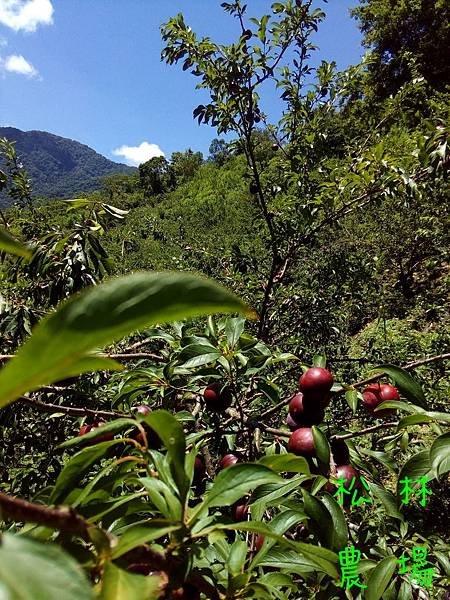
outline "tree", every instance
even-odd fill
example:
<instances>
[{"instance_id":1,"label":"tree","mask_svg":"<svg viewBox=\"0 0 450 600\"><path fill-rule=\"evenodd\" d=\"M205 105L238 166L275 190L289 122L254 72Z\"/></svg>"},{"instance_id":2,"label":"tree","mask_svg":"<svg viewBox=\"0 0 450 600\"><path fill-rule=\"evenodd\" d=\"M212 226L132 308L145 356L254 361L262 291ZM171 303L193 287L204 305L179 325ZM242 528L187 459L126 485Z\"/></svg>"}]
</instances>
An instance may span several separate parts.
<instances>
[{"instance_id":1,"label":"tree","mask_svg":"<svg viewBox=\"0 0 450 600\"><path fill-rule=\"evenodd\" d=\"M203 162L203 156L201 152L194 152L189 148L186 152L176 152L172 153L170 161L170 169L176 185L180 185L192 179Z\"/></svg>"},{"instance_id":2,"label":"tree","mask_svg":"<svg viewBox=\"0 0 450 600\"><path fill-rule=\"evenodd\" d=\"M448 58L448 50L450 46L450 3L446 0L405 0L394 2L390 0L362 0L359 6L352 10L353 16L358 19L360 28L364 35L363 45L373 50L372 60L370 65L371 83L379 97L384 98L396 93L402 85L415 77L423 77L434 90L445 91L450 83L450 62Z\"/></svg>"},{"instance_id":3,"label":"tree","mask_svg":"<svg viewBox=\"0 0 450 600\"><path fill-rule=\"evenodd\" d=\"M209 155L208 160L214 163L218 166L223 166L230 154L229 146L225 140L217 138L212 140L209 149Z\"/></svg>"},{"instance_id":4,"label":"tree","mask_svg":"<svg viewBox=\"0 0 450 600\"><path fill-rule=\"evenodd\" d=\"M174 184L174 177L169 163L164 157L160 156L161 157L155 157L146 162L139 165L139 171L140 183L145 193L151 196L157 195L172 189Z\"/></svg>"}]
</instances>

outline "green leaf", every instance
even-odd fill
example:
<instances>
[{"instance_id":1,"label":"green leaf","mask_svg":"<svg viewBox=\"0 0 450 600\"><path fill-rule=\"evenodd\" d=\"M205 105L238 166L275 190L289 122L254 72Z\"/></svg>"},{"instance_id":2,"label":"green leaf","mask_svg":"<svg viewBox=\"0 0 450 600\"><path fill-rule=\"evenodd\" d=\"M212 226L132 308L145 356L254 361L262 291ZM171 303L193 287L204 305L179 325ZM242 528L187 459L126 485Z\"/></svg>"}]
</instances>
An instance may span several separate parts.
<instances>
[{"instance_id":1,"label":"green leaf","mask_svg":"<svg viewBox=\"0 0 450 600\"><path fill-rule=\"evenodd\" d=\"M390 377L403 395L411 402L420 406L426 409L427 405L426 399L420 384L412 377L408 371L396 366L388 364L383 364L376 367L374 370L378 372L382 371Z\"/></svg>"},{"instance_id":2,"label":"green leaf","mask_svg":"<svg viewBox=\"0 0 450 600\"><path fill-rule=\"evenodd\" d=\"M400 512L397 504L397 500L393 493L388 490L384 487L382 487L370 481L366 483L368 483L370 490L374 496L378 498L382 503L384 507L386 515L390 516L404 522L404 515Z\"/></svg>"},{"instance_id":3,"label":"green leaf","mask_svg":"<svg viewBox=\"0 0 450 600\"><path fill-rule=\"evenodd\" d=\"M265 484L272 483L283 483L283 479L268 468L259 464L245 463L243 464L236 464L221 471L216 477L208 493L201 504L195 509L191 519L192 523L200 512L210 507L221 506L229 506L241 498L251 490Z\"/></svg>"},{"instance_id":4,"label":"green leaf","mask_svg":"<svg viewBox=\"0 0 450 600\"><path fill-rule=\"evenodd\" d=\"M109 448L118 443L117 439L98 443L94 446L83 449L72 457L65 465L59 475L55 483L50 499L52 503L57 503L62 501L66 494L70 492L74 486L91 466L98 461L103 458Z\"/></svg>"},{"instance_id":5,"label":"green leaf","mask_svg":"<svg viewBox=\"0 0 450 600\"><path fill-rule=\"evenodd\" d=\"M244 330L245 319L241 317L227 319L225 327L225 333L230 349L234 349L238 342Z\"/></svg>"},{"instance_id":6,"label":"green leaf","mask_svg":"<svg viewBox=\"0 0 450 600\"><path fill-rule=\"evenodd\" d=\"M358 393L356 389L353 388L348 390L345 393L345 398L348 405L355 415L356 411L358 403Z\"/></svg>"},{"instance_id":7,"label":"green leaf","mask_svg":"<svg viewBox=\"0 0 450 600\"><path fill-rule=\"evenodd\" d=\"M91 287L60 304L58 308L38 324L30 337L0 372L0 408L20 397L23 393L35 390L44 385L87 371L81 369L80 360L85 359L93 350L111 343L139 329L153 324L218 312L250 312L248 308L235 296L214 282L188 273L150 273L142 272L111 280L100 285Z\"/></svg>"},{"instance_id":8,"label":"green leaf","mask_svg":"<svg viewBox=\"0 0 450 600\"><path fill-rule=\"evenodd\" d=\"M316 570L326 573L334 578L338 578L339 574L335 566L339 561L338 556L333 552L325 548L301 542L294 542L277 533L270 527L264 523L249 521L251 522L245 522L233 524L219 524L214 527L216 529L222 529L260 533L269 539L273 539L282 546L289 547L293 549L307 559L309 564L314 566ZM265 548L263 547L260 552Z\"/></svg>"},{"instance_id":9,"label":"green leaf","mask_svg":"<svg viewBox=\"0 0 450 600\"><path fill-rule=\"evenodd\" d=\"M0 550L0 598L7 600L88 600L94 598L91 588L80 565L56 545L44 544L28 538L23 535L13 535L5 532L1 537Z\"/></svg>"},{"instance_id":10,"label":"green leaf","mask_svg":"<svg viewBox=\"0 0 450 600\"><path fill-rule=\"evenodd\" d=\"M390 581L393 576L398 563L396 556L389 556L380 561L370 574L367 583L367 587L365 591L365 600L379 600L388 586Z\"/></svg>"},{"instance_id":11,"label":"green leaf","mask_svg":"<svg viewBox=\"0 0 450 600\"><path fill-rule=\"evenodd\" d=\"M265 456L258 460L258 464L261 464L277 472L292 472L305 474L310 476L310 471L308 463L304 457L298 457L290 452L285 454L274 454Z\"/></svg>"},{"instance_id":12,"label":"green leaf","mask_svg":"<svg viewBox=\"0 0 450 600\"><path fill-rule=\"evenodd\" d=\"M111 433L115 434L136 425L136 420L129 418L120 418L107 423L83 435L67 440L58 446L58 448L65 449L76 446L85 445L93 441L98 437L107 433Z\"/></svg>"},{"instance_id":13,"label":"green leaf","mask_svg":"<svg viewBox=\"0 0 450 600\"><path fill-rule=\"evenodd\" d=\"M327 493L325 493L321 500L330 514L332 519L333 525L328 540L328 545L335 551L340 550L346 546L348 541L348 529L345 517L342 509L333 497Z\"/></svg>"},{"instance_id":14,"label":"green leaf","mask_svg":"<svg viewBox=\"0 0 450 600\"><path fill-rule=\"evenodd\" d=\"M180 495L181 502L184 503L190 484L185 469L186 442L182 424L169 412L162 410L156 410L145 416L143 420L154 430L164 443L170 462L171 470L174 480L177 485Z\"/></svg>"},{"instance_id":15,"label":"green leaf","mask_svg":"<svg viewBox=\"0 0 450 600\"><path fill-rule=\"evenodd\" d=\"M248 547L246 543L241 540L236 540L232 545L230 551L229 557L227 563L228 569L232 575L236 575L242 572L244 567L248 552Z\"/></svg>"},{"instance_id":16,"label":"green leaf","mask_svg":"<svg viewBox=\"0 0 450 600\"><path fill-rule=\"evenodd\" d=\"M156 600L161 597L163 592L160 587L162 582L161 578L155 575L145 576L133 574L117 567L109 561L105 566L100 596L100 600L144 600ZM81 595L78 600L82 599Z\"/></svg>"},{"instance_id":17,"label":"green leaf","mask_svg":"<svg viewBox=\"0 0 450 600\"><path fill-rule=\"evenodd\" d=\"M330 513L322 501L311 494L307 490L303 489L301 491L303 495L304 503L304 509L306 514L310 519L308 527L316 532L321 542L327 545L331 545L330 542L333 536L333 530L334 524Z\"/></svg>"},{"instance_id":18,"label":"green leaf","mask_svg":"<svg viewBox=\"0 0 450 600\"><path fill-rule=\"evenodd\" d=\"M139 480L144 486L152 503L162 515L169 519L176 520L182 520L182 507L180 502L172 492L168 485L156 477L146 477Z\"/></svg>"},{"instance_id":19,"label":"green leaf","mask_svg":"<svg viewBox=\"0 0 450 600\"><path fill-rule=\"evenodd\" d=\"M447 577L450 577L450 557L446 554L442 552L438 551L435 550L433 553L443 569Z\"/></svg>"},{"instance_id":20,"label":"green leaf","mask_svg":"<svg viewBox=\"0 0 450 600\"><path fill-rule=\"evenodd\" d=\"M442 435L435 439L430 450L430 455L431 465L434 473L437 478L450 471L450 432Z\"/></svg>"},{"instance_id":21,"label":"green leaf","mask_svg":"<svg viewBox=\"0 0 450 600\"><path fill-rule=\"evenodd\" d=\"M326 436L318 426L312 425L312 431L315 449L317 457L323 464L328 465L330 461L330 447Z\"/></svg>"},{"instance_id":22,"label":"green leaf","mask_svg":"<svg viewBox=\"0 0 450 600\"><path fill-rule=\"evenodd\" d=\"M360 453L364 454L373 458L384 466L394 474L398 473L398 467L391 455L386 452L376 451L371 450L361 447L358 448Z\"/></svg>"},{"instance_id":23,"label":"green leaf","mask_svg":"<svg viewBox=\"0 0 450 600\"><path fill-rule=\"evenodd\" d=\"M434 419L424 413L409 415L401 419L398 424L397 430L400 430L409 426L428 423L433 421Z\"/></svg>"},{"instance_id":24,"label":"green leaf","mask_svg":"<svg viewBox=\"0 0 450 600\"><path fill-rule=\"evenodd\" d=\"M125 530L119 539L118 543L115 547L112 554L112 558L116 559L136 547L157 539L181 528L181 524L177 524L163 519L153 519L147 523L134 525Z\"/></svg>"},{"instance_id":25,"label":"green leaf","mask_svg":"<svg viewBox=\"0 0 450 600\"><path fill-rule=\"evenodd\" d=\"M326 366L327 360L326 355L315 355L313 358L313 365L314 367L318 367L325 368Z\"/></svg>"},{"instance_id":26,"label":"green leaf","mask_svg":"<svg viewBox=\"0 0 450 600\"><path fill-rule=\"evenodd\" d=\"M407 477L413 480L417 480L424 476L430 480L434 478L433 471L430 460L430 454L428 450L425 450L418 453L408 460L402 468L398 476L397 489L397 495L400 499L400 492L402 488L400 481Z\"/></svg>"},{"instance_id":27,"label":"green leaf","mask_svg":"<svg viewBox=\"0 0 450 600\"><path fill-rule=\"evenodd\" d=\"M26 258L29 261L33 253L24 245L18 241L3 229L0 229L0 250L5 252Z\"/></svg>"}]
</instances>

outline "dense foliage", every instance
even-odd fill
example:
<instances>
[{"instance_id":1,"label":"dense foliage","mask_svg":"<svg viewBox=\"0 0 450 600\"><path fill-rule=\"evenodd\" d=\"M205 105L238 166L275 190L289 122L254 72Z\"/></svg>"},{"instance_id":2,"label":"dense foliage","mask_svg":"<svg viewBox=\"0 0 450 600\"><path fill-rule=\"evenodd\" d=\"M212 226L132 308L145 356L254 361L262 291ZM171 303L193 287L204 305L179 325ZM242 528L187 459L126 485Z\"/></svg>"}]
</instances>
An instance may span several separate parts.
<instances>
[{"instance_id":1,"label":"dense foliage","mask_svg":"<svg viewBox=\"0 0 450 600\"><path fill-rule=\"evenodd\" d=\"M270 14L251 19L240 0L221 4L239 28L235 44L224 46L198 37L179 14L162 26L163 60L189 70L211 97L209 103L194 108L194 117L235 140L215 139L207 159L189 150L148 161L134 174L107 177L101 190L71 200L36 203L12 145L0 140L4 164L0 185L16 204L3 214L0 316L0 519L0 593L13 600L137 599L339 599L370 600L447 599L450 591L450 496L449 331L449 83L445 63L432 63L428 39L440 60L446 54L445 5L404 0L387 20L387 1L363 0L355 13L375 55L339 74L332 62L311 68L312 36L325 15L310 2L274 2ZM261 97L270 83L278 88L284 117L275 125L261 109ZM426 552L426 567L433 570L430 582L402 567L419 549ZM346 548L360 553L350 587L341 561ZM396 25L407 33L392 40ZM427 32L416 45L412 45L416 32ZM406 503L403 484L413 485Z\"/></svg>"}]
</instances>

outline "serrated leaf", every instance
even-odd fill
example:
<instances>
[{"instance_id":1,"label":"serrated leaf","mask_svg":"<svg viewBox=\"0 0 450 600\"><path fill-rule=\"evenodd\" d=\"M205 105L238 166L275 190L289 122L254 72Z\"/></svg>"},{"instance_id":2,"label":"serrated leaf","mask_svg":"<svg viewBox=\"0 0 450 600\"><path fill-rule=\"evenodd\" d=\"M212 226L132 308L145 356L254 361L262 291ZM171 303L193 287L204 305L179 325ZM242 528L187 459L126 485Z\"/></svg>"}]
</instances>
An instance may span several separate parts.
<instances>
[{"instance_id":1,"label":"serrated leaf","mask_svg":"<svg viewBox=\"0 0 450 600\"><path fill-rule=\"evenodd\" d=\"M374 496L378 498L383 504L386 515L390 516L404 522L404 516L399 510L396 498L393 493L388 490L387 489L369 481L368 483L370 490Z\"/></svg>"},{"instance_id":2,"label":"serrated leaf","mask_svg":"<svg viewBox=\"0 0 450 600\"><path fill-rule=\"evenodd\" d=\"M100 442L93 446L83 449L72 457L64 466L55 483L50 499L51 503L58 503L62 501L66 495L70 492L77 481L79 481L86 471L94 464L103 458L108 449L118 443L115 439L110 441Z\"/></svg>"},{"instance_id":3,"label":"serrated leaf","mask_svg":"<svg viewBox=\"0 0 450 600\"><path fill-rule=\"evenodd\" d=\"M173 415L166 411L162 410L156 410L145 416L143 420L154 430L163 442L170 460L170 465L172 474L179 491L181 501L183 504L190 486L185 470L186 441L182 425Z\"/></svg>"},{"instance_id":4,"label":"serrated leaf","mask_svg":"<svg viewBox=\"0 0 450 600\"><path fill-rule=\"evenodd\" d=\"M67 440L57 447L61 449L65 449L76 446L84 446L90 443L98 437L103 435L106 433L111 433L115 434L136 425L136 420L129 418L120 418L107 423L83 435Z\"/></svg>"},{"instance_id":5,"label":"serrated leaf","mask_svg":"<svg viewBox=\"0 0 450 600\"><path fill-rule=\"evenodd\" d=\"M234 318L228 318L226 322L225 329L225 334L227 338L228 344L230 349L234 349L238 342L244 330L245 322L244 318L240 317Z\"/></svg>"},{"instance_id":6,"label":"serrated leaf","mask_svg":"<svg viewBox=\"0 0 450 600\"><path fill-rule=\"evenodd\" d=\"M221 471L216 477L208 493L202 502L198 506L191 517L191 521L195 520L196 516L207 508L218 506L229 506L244 496L251 490L268 483L283 483L283 479L269 468L259 464L247 463L242 464L236 464Z\"/></svg>"},{"instance_id":7,"label":"serrated leaf","mask_svg":"<svg viewBox=\"0 0 450 600\"><path fill-rule=\"evenodd\" d=\"M344 513L342 509L333 497L327 493L325 493L321 500L330 514L332 519L333 526L328 539L328 544L330 548L336 551L340 550L346 546L348 541L348 529Z\"/></svg>"}]
</instances>

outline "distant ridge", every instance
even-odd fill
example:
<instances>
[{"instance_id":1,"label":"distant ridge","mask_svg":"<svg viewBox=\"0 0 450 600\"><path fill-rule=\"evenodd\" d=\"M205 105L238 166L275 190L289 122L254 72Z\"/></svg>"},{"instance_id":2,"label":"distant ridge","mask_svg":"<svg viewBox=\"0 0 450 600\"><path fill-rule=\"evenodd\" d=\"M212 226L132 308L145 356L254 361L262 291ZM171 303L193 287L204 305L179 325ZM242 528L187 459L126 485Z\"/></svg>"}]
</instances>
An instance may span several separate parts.
<instances>
[{"instance_id":1,"label":"distant ridge","mask_svg":"<svg viewBox=\"0 0 450 600\"><path fill-rule=\"evenodd\" d=\"M86 145L79 142L43 131L25 131L11 127L0 127L0 137L5 137L16 142L17 153L32 181L33 197L68 198L82 192L90 192L100 188L102 177L119 173L129 174L135 172L135 168L109 160ZM0 205L5 206L12 202L4 195L0 197Z\"/></svg>"}]
</instances>

